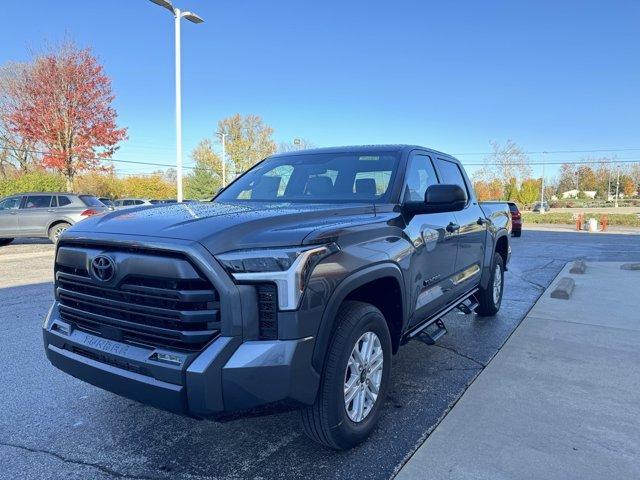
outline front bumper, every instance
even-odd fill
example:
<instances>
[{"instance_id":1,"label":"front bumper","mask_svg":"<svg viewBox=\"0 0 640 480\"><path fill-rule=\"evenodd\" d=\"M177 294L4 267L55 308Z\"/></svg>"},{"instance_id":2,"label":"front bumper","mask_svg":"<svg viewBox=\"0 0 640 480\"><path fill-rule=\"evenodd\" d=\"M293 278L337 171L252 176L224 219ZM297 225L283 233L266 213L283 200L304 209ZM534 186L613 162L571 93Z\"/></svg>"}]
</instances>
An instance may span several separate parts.
<instances>
[{"instance_id":1,"label":"front bumper","mask_svg":"<svg viewBox=\"0 0 640 480\"><path fill-rule=\"evenodd\" d=\"M46 356L55 367L77 378L122 396L169 411L199 418L214 418L220 414L245 410L283 401L302 404L313 404L319 382L319 374L312 368L313 337L285 340L242 341L241 337L219 336L200 352L192 353L140 346L108 340L73 327L60 318L56 302L45 320L43 331ZM159 352L169 356L175 363L158 360Z\"/></svg>"}]
</instances>

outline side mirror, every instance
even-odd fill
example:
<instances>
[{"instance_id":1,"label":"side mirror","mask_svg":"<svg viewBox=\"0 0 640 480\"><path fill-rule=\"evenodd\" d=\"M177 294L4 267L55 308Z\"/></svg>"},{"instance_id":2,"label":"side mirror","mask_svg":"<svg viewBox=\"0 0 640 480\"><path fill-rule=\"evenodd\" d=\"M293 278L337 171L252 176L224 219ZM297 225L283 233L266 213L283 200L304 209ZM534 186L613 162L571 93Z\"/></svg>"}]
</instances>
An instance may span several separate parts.
<instances>
[{"instance_id":1,"label":"side mirror","mask_svg":"<svg viewBox=\"0 0 640 480\"><path fill-rule=\"evenodd\" d=\"M415 214L453 212L462 210L465 206L468 200L466 192L458 185L450 184L436 184L427 188L424 202L406 202L403 206L408 213Z\"/></svg>"}]
</instances>

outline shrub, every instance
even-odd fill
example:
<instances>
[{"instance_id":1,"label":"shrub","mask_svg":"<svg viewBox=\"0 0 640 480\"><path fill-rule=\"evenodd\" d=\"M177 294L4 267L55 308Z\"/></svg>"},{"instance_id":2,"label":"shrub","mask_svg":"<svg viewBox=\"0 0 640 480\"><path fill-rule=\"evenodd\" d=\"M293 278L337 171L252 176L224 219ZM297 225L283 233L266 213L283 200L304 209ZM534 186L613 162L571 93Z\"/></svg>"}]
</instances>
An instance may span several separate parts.
<instances>
[{"instance_id":1,"label":"shrub","mask_svg":"<svg viewBox=\"0 0 640 480\"><path fill-rule=\"evenodd\" d=\"M64 176L57 174L48 172L44 170L40 170L9 178L0 180L0 197L11 195L16 193L31 192L41 192L62 191L66 191L66 182Z\"/></svg>"}]
</instances>

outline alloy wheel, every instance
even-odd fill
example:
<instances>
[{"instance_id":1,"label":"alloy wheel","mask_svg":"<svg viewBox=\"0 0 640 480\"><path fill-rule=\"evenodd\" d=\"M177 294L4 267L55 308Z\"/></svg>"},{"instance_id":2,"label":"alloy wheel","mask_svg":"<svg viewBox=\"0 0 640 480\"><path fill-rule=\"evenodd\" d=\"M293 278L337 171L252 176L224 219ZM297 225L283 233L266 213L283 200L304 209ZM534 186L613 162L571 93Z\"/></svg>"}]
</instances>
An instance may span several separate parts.
<instances>
[{"instance_id":1,"label":"alloy wheel","mask_svg":"<svg viewBox=\"0 0 640 480\"><path fill-rule=\"evenodd\" d=\"M368 331L363 334L355 344L349 357L345 372L344 389L344 401L347 414L352 421L357 423L361 422L369 415L377 400L382 380L384 359L383 349L379 338L375 333Z\"/></svg>"}]
</instances>

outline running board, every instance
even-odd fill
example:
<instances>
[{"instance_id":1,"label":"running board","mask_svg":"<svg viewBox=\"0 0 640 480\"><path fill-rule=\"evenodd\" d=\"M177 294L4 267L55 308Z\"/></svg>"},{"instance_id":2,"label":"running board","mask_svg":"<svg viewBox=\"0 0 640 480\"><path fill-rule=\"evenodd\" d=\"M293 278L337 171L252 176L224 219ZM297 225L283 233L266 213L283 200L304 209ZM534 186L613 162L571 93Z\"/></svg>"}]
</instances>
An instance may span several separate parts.
<instances>
[{"instance_id":1,"label":"running board","mask_svg":"<svg viewBox=\"0 0 640 480\"><path fill-rule=\"evenodd\" d=\"M479 290L476 288L459 297L448 306L444 308L404 334L403 338L405 343L415 337L428 327L439 320L445 315L472 297ZM438 339L446 332L446 327L443 333L439 334ZM472 306L475 302L475 299L470 301Z\"/></svg>"}]
</instances>

